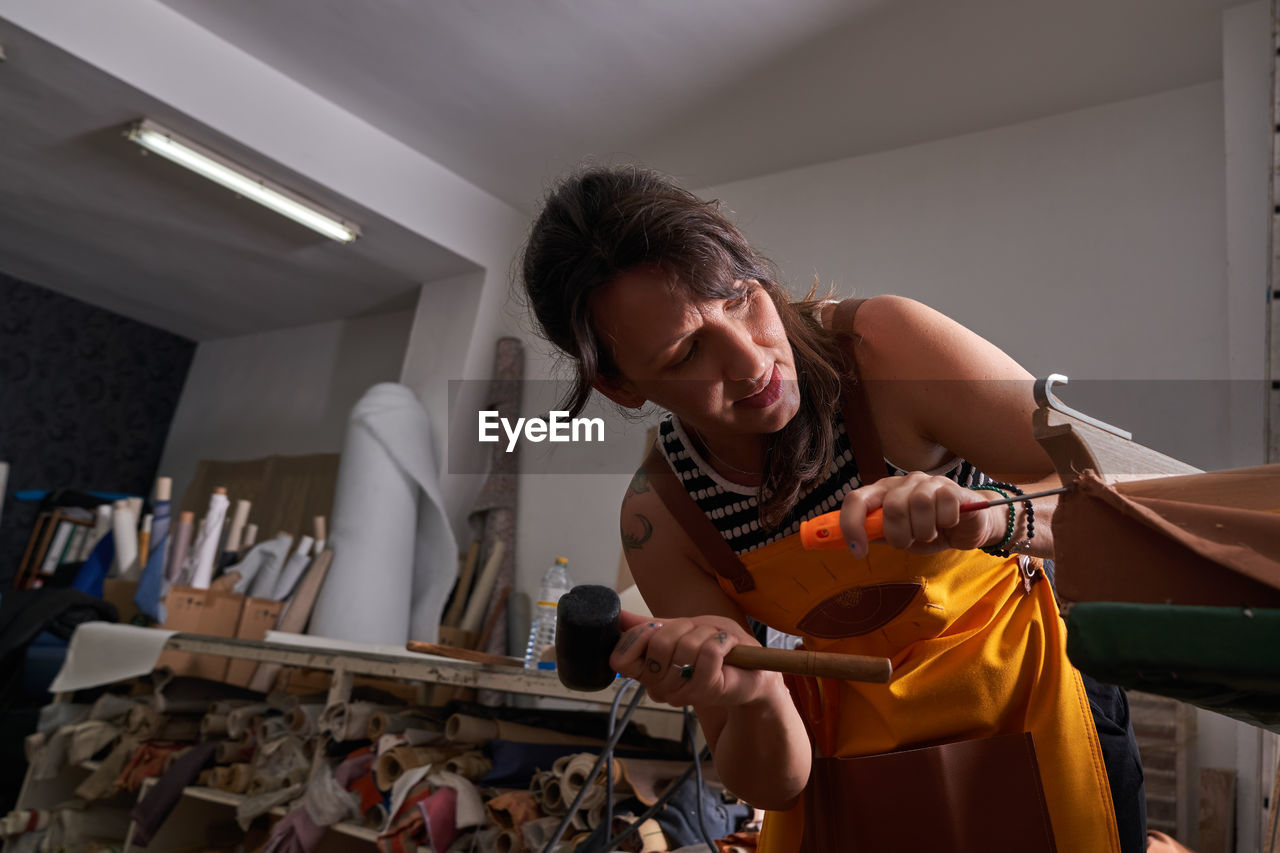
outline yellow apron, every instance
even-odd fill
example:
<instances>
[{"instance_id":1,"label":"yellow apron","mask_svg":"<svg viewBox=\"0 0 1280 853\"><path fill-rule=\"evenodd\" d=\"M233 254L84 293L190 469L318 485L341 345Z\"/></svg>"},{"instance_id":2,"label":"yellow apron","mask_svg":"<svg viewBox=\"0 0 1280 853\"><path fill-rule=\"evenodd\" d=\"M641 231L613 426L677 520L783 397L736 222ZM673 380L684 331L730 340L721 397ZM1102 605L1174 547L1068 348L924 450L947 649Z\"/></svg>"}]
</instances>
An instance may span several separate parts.
<instances>
[{"instance_id":1,"label":"yellow apron","mask_svg":"<svg viewBox=\"0 0 1280 853\"><path fill-rule=\"evenodd\" d=\"M727 578L717 575L718 583L752 618L785 632L801 636L807 649L889 657L895 672L889 685L820 680L814 697L801 702L819 754L838 757L867 756L906 748L1025 732L1032 736L1057 849L1066 853L1118 853L1120 848L1106 770L1083 684L1066 657L1066 631L1050 587L1035 571L1039 561L994 558L980 551L949 551L927 556L911 555L874 541L865 560L843 551L806 551L795 535L739 556L754 582L754 589L737 590ZM804 802L786 812L767 812L760 841L760 853L794 853L800 849Z\"/></svg>"}]
</instances>

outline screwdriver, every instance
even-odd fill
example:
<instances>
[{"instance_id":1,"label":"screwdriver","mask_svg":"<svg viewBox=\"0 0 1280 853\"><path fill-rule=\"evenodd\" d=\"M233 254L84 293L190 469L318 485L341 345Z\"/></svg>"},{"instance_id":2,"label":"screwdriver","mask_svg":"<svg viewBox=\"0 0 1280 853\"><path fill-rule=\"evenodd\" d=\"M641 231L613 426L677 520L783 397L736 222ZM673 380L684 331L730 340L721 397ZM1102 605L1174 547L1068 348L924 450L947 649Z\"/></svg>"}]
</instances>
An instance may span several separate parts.
<instances>
[{"instance_id":1,"label":"screwdriver","mask_svg":"<svg viewBox=\"0 0 1280 853\"><path fill-rule=\"evenodd\" d=\"M801 544L806 550L842 549L848 547L839 525L840 510L835 510L801 523L800 530ZM1054 489L1000 499L965 503L960 506L960 512L968 512L1065 493L1070 487L1062 487ZM867 514L865 528L869 540L883 538L883 514L881 509L876 509Z\"/></svg>"}]
</instances>

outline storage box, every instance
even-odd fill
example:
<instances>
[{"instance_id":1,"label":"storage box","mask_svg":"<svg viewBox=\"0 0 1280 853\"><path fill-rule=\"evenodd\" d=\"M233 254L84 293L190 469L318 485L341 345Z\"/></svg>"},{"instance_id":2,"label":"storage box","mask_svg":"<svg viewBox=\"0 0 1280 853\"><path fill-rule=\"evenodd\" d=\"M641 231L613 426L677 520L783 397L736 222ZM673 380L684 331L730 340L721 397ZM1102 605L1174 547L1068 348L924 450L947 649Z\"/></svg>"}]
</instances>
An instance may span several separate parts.
<instances>
[{"instance_id":1,"label":"storage box","mask_svg":"<svg viewBox=\"0 0 1280 853\"><path fill-rule=\"evenodd\" d=\"M226 592L182 586L170 587L165 600L166 618L162 627L169 630L223 637L235 636L244 602L244 596ZM221 681L226 677L228 662L226 657L214 655L194 655L189 653L166 650L161 655L155 666L169 668L176 675L189 676Z\"/></svg>"},{"instance_id":2,"label":"storage box","mask_svg":"<svg viewBox=\"0 0 1280 853\"><path fill-rule=\"evenodd\" d=\"M268 631L275 629L285 602L269 599L245 597L243 603L234 637L255 640L263 640ZM259 661L244 659L231 659L228 665L225 680L228 683L248 688L259 665Z\"/></svg>"}]
</instances>

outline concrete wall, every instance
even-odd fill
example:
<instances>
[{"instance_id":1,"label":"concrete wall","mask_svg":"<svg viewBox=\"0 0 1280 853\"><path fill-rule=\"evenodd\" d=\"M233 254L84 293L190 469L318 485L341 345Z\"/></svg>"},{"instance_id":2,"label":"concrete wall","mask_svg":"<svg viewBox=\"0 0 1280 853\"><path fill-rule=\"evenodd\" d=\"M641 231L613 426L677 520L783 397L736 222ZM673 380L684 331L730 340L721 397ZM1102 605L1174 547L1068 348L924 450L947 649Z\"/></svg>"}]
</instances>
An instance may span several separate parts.
<instances>
[{"instance_id":1,"label":"concrete wall","mask_svg":"<svg viewBox=\"0 0 1280 853\"><path fill-rule=\"evenodd\" d=\"M242 460L273 454L293 455L340 451L350 409L369 386L382 381L398 381L413 315L411 310L200 343L173 419L159 471L174 478L175 497L181 497L200 459Z\"/></svg>"}]
</instances>

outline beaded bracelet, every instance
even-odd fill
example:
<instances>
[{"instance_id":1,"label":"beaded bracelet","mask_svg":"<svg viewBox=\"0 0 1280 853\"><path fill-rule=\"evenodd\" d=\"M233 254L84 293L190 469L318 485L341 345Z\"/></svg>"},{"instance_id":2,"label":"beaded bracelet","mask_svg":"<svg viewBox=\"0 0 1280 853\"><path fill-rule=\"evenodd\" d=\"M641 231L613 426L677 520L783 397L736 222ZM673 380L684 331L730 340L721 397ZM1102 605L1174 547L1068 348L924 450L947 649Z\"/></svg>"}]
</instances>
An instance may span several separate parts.
<instances>
[{"instance_id":1,"label":"beaded bracelet","mask_svg":"<svg viewBox=\"0 0 1280 853\"><path fill-rule=\"evenodd\" d=\"M1016 503L1010 503L1009 526L1005 537L1000 543L981 549L994 556L1009 557L1015 551L1025 551L1030 545L1035 536L1034 521L1034 508L1031 500L1021 501L1026 519L1027 536L1012 548L1007 547L1016 526ZM973 487L975 489L986 489L999 492L1006 497L1005 490L1019 496L1025 494L1023 490L1014 484L995 481L991 481L983 486Z\"/></svg>"},{"instance_id":2,"label":"beaded bracelet","mask_svg":"<svg viewBox=\"0 0 1280 853\"><path fill-rule=\"evenodd\" d=\"M1007 529L1004 537L997 545L980 548L985 552L997 556L1005 557L1009 556L1009 552L1004 550L1012 538L1016 527L1016 504L1010 502L1008 509ZM1009 498L1010 494L1004 490L1006 484L992 482L970 487L973 491L984 490L996 492L1003 498Z\"/></svg>"}]
</instances>

